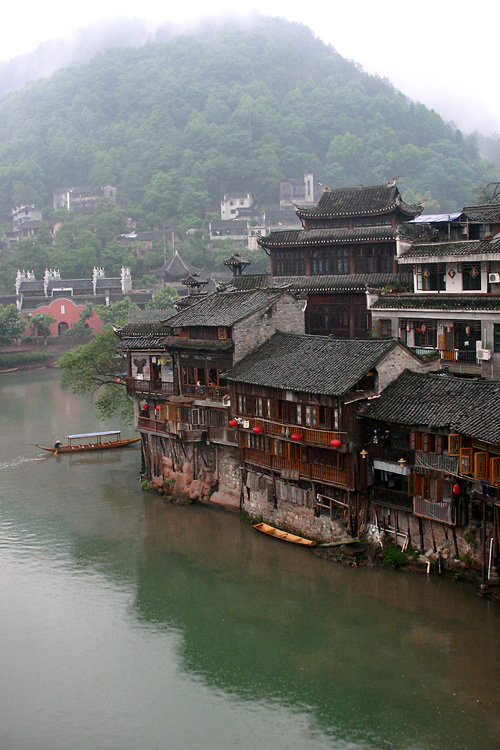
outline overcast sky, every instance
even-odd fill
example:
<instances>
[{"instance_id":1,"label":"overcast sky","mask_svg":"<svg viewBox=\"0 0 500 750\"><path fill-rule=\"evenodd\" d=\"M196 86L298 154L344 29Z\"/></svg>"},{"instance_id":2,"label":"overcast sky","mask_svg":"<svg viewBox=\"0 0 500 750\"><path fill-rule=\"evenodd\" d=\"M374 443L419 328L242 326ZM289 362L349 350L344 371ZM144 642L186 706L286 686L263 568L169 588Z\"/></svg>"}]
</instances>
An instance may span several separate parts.
<instances>
[{"instance_id":1,"label":"overcast sky","mask_svg":"<svg viewBox=\"0 0 500 750\"><path fill-rule=\"evenodd\" d=\"M325 42L333 45L340 54L361 64L366 71L387 78L405 94L434 108L446 119L454 122L466 132L478 130L487 134L500 131L500 98L498 94L498 67L496 47L497 20L500 11L493 0L477 0L472 4L456 0L421 0L417 3L399 2L375 2L371 0L330 0L326 3L308 3L303 0L250 0L246 10L254 9L266 15L282 17L305 24ZM26 0L21 7L10 3L2 9L2 36L0 59L5 60L33 50L42 42L96 22L122 17L148 19L155 23L182 22L206 16L208 4L211 16L235 12L236 3L225 0L191 0L185 3L168 3L163 0L151 0L141 3L136 0L87 0L77 3L60 0Z\"/></svg>"}]
</instances>

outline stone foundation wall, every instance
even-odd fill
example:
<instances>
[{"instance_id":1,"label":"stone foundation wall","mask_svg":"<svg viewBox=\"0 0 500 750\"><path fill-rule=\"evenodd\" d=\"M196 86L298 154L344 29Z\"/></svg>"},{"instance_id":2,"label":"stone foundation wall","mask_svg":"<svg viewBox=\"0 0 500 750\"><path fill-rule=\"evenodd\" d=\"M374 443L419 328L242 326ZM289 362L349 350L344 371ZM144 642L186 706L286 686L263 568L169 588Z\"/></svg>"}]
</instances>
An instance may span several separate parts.
<instances>
[{"instance_id":1,"label":"stone foundation wall","mask_svg":"<svg viewBox=\"0 0 500 750\"><path fill-rule=\"evenodd\" d=\"M323 542L327 542L349 537L347 523L344 519L332 520L327 516L323 515L317 516L313 504L312 491L304 491L304 501L301 502L295 486L282 482L276 494L270 477L247 471L246 485L244 489L242 509L254 520L261 519L265 522L284 530L292 532L304 537Z\"/></svg>"}]
</instances>

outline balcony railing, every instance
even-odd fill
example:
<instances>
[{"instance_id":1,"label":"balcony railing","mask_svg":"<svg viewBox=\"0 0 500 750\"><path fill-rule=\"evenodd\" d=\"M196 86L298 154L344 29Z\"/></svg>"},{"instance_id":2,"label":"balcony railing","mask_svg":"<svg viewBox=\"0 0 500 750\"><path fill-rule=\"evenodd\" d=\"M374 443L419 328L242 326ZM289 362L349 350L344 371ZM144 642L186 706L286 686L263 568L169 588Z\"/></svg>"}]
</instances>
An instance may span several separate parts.
<instances>
[{"instance_id":1,"label":"balcony railing","mask_svg":"<svg viewBox=\"0 0 500 750\"><path fill-rule=\"evenodd\" d=\"M282 438L289 437L293 434L301 435L302 441L320 445L330 445L331 440L339 438L345 447L347 444L347 432L331 431L288 424L257 417L243 417L248 420L250 429L257 426L262 428L263 434L270 436L274 435Z\"/></svg>"},{"instance_id":2,"label":"balcony railing","mask_svg":"<svg viewBox=\"0 0 500 750\"><path fill-rule=\"evenodd\" d=\"M417 495L413 499L413 511L415 515L429 519L439 521L451 525L455 525L456 521L456 514L455 509L451 503L441 502L435 502L429 499L425 499Z\"/></svg>"},{"instance_id":3,"label":"balcony railing","mask_svg":"<svg viewBox=\"0 0 500 750\"><path fill-rule=\"evenodd\" d=\"M152 418L141 417L138 418L137 426L139 430L145 430L170 434L177 435L183 440L191 440L189 441L201 440L206 428L201 425L192 425L188 423L165 420L159 420Z\"/></svg>"},{"instance_id":4,"label":"balcony railing","mask_svg":"<svg viewBox=\"0 0 500 750\"><path fill-rule=\"evenodd\" d=\"M338 485L343 487L347 487L347 473L345 470L320 464L310 464L294 459L289 459L271 454L255 449L245 448L244 453L245 461L267 467L279 470L293 470L299 472L300 477L311 480L312 479Z\"/></svg>"},{"instance_id":5,"label":"balcony railing","mask_svg":"<svg viewBox=\"0 0 500 750\"><path fill-rule=\"evenodd\" d=\"M402 448L378 444L372 444L369 448L369 454L373 459L383 461L399 464L400 459L404 458L408 467L414 464L414 451L408 448Z\"/></svg>"},{"instance_id":6,"label":"balcony railing","mask_svg":"<svg viewBox=\"0 0 500 750\"><path fill-rule=\"evenodd\" d=\"M229 395L229 386L201 386L182 384L182 391L183 395L193 396L200 399L209 399L213 401L222 401L225 397Z\"/></svg>"},{"instance_id":7,"label":"balcony railing","mask_svg":"<svg viewBox=\"0 0 500 750\"><path fill-rule=\"evenodd\" d=\"M417 354L425 359L431 360L441 360L450 364L465 364L474 365L478 364L476 354L475 348L465 350L453 349L449 350L439 349L435 349L431 347L416 347L414 346L410 348Z\"/></svg>"},{"instance_id":8,"label":"balcony railing","mask_svg":"<svg viewBox=\"0 0 500 750\"><path fill-rule=\"evenodd\" d=\"M413 511L413 497L403 492L383 487L373 486L373 501L377 504L392 508L399 510Z\"/></svg>"},{"instance_id":9,"label":"balcony railing","mask_svg":"<svg viewBox=\"0 0 500 750\"><path fill-rule=\"evenodd\" d=\"M209 440L212 442L232 445L237 447L238 443L238 438L237 434L235 430L231 428L217 427L209 426Z\"/></svg>"},{"instance_id":10,"label":"balcony railing","mask_svg":"<svg viewBox=\"0 0 500 750\"><path fill-rule=\"evenodd\" d=\"M130 393L159 394L173 394L173 383L170 381L162 381L140 380L131 377L126 379L127 392Z\"/></svg>"}]
</instances>

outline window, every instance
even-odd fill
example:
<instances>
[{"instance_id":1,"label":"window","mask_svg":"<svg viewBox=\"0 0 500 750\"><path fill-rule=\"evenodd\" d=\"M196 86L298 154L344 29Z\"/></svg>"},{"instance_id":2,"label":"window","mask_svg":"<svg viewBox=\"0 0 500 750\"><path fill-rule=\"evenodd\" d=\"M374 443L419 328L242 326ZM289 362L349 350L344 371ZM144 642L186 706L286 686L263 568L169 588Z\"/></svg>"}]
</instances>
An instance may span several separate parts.
<instances>
[{"instance_id":1,"label":"window","mask_svg":"<svg viewBox=\"0 0 500 750\"><path fill-rule=\"evenodd\" d=\"M444 264L437 264L427 267L417 267L417 290L422 291L444 291L446 287L445 274L445 268Z\"/></svg>"},{"instance_id":2,"label":"window","mask_svg":"<svg viewBox=\"0 0 500 750\"><path fill-rule=\"evenodd\" d=\"M415 347L437 347L437 329L435 321L415 321L414 327Z\"/></svg>"},{"instance_id":3,"label":"window","mask_svg":"<svg viewBox=\"0 0 500 750\"><path fill-rule=\"evenodd\" d=\"M500 324L494 324L494 352L499 353L500 351Z\"/></svg>"},{"instance_id":4,"label":"window","mask_svg":"<svg viewBox=\"0 0 500 750\"><path fill-rule=\"evenodd\" d=\"M305 269L304 256L302 251L277 251L275 255L276 275L305 275Z\"/></svg>"},{"instance_id":5,"label":"window","mask_svg":"<svg viewBox=\"0 0 500 750\"><path fill-rule=\"evenodd\" d=\"M477 265L464 265L462 279L463 277L463 291L481 291L481 270L480 266L476 264Z\"/></svg>"}]
</instances>

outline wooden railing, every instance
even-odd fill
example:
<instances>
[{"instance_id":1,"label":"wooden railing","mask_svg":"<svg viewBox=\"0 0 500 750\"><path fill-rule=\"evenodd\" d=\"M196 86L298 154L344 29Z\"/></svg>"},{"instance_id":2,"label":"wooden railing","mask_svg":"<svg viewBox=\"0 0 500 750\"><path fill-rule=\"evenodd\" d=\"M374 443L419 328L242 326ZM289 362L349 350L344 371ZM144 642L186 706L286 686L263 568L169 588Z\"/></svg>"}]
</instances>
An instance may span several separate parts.
<instances>
[{"instance_id":1,"label":"wooden railing","mask_svg":"<svg viewBox=\"0 0 500 750\"><path fill-rule=\"evenodd\" d=\"M149 394L152 393L157 394L161 393L166 394L173 394L173 383L170 381L161 381L139 380L132 378L126 378L127 393L145 393Z\"/></svg>"},{"instance_id":2,"label":"wooden railing","mask_svg":"<svg viewBox=\"0 0 500 750\"><path fill-rule=\"evenodd\" d=\"M410 511L413 511L413 497L403 492L383 487L373 486L373 501L376 503L385 507Z\"/></svg>"},{"instance_id":3,"label":"wooden railing","mask_svg":"<svg viewBox=\"0 0 500 750\"><path fill-rule=\"evenodd\" d=\"M199 399L209 399L215 401L222 401L225 397L229 395L229 386L201 386L182 384L182 394L192 396Z\"/></svg>"},{"instance_id":4,"label":"wooden railing","mask_svg":"<svg viewBox=\"0 0 500 750\"><path fill-rule=\"evenodd\" d=\"M429 519L439 521L451 525L455 525L456 521L456 513L455 509L451 503L441 502L435 502L429 499L425 499L417 495L413 499L413 511L415 515Z\"/></svg>"},{"instance_id":5,"label":"wooden railing","mask_svg":"<svg viewBox=\"0 0 500 750\"><path fill-rule=\"evenodd\" d=\"M199 425L192 425L188 423L153 419L140 416L138 419L137 426L138 429L177 435L184 440L200 440L207 428Z\"/></svg>"},{"instance_id":6,"label":"wooden railing","mask_svg":"<svg viewBox=\"0 0 500 750\"><path fill-rule=\"evenodd\" d=\"M137 427L140 429L144 429L153 431L158 432L166 432L165 420L157 420L153 418L149 418L140 416L138 419Z\"/></svg>"},{"instance_id":7,"label":"wooden railing","mask_svg":"<svg viewBox=\"0 0 500 750\"><path fill-rule=\"evenodd\" d=\"M408 466L412 466L414 462L414 451L407 448L402 448L377 444L372 444L369 448L369 455L372 459L390 462L393 463L399 463L400 459L404 458Z\"/></svg>"},{"instance_id":8,"label":"wooden railing","mask_svg":"<svg viewBox=\"0 0 500 750\"><path fill-rule=\"evenodd\" d=\"M238 437L236 432L234 429L227 427L219 427L209 426L209 440L217 443L221 443L228 444L236 446L238 445Z\"/></svg>"},{"instance_id":9,"label":"wooden railing","mask_svg":"<svg viewBox=\"0 0 500 750\"><path fill-rule=\"evenodd\" d=\"M344 446L347 445L347 433L343 432L319 429L282 423L258 417L243 417L248 420L250 429L256 426L261 427L264 434L278 436L282 438L288 438L293 434L301 435L303 442L313 443L319 445L330 445L330 441L334 439L340 439Z\"/></svg>"},{"instance_id":10,"label":"wooden railing","mask_svg":"<svg viewBox=\"0 0 500 750\"><path fill-rule=\"evenodd\" d=\"M244 448L244 457L246 461L278 470L288 469L298 471L301 477L309 480L313 479L342 486L347 488L347 473L345 470L320 464L310 464L294 459L289 459L260 451L256 449L248 448Z\"/></svg>"}]
</instances>

